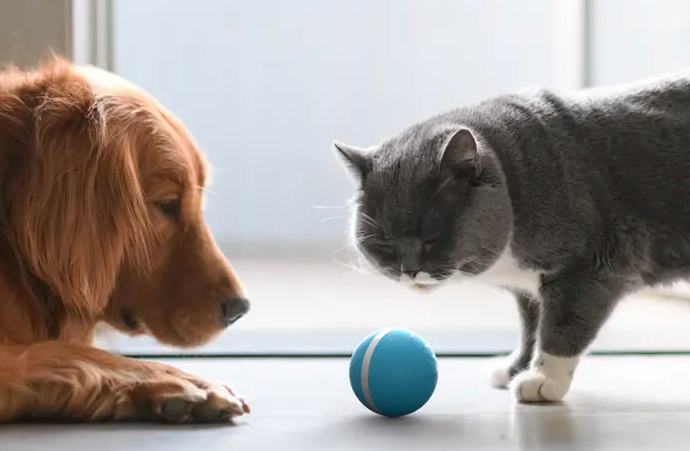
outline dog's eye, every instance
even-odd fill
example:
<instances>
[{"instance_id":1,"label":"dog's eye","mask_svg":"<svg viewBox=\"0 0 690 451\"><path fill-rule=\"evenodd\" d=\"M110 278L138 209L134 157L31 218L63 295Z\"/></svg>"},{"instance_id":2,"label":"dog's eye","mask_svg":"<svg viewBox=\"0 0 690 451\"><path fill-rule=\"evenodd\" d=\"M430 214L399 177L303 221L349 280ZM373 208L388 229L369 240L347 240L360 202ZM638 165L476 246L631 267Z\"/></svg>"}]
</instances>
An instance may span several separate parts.
<instances>
[{"instance_id":1,"label":"dog's eye","mask_svg":"<svg viewBox=\"0 0 690 451\"><path fill-rule=\"evenodd\" d=\"M179 216L180 208L180 200L165 200L161 201L155 203L155 204L165 216L169 217L176 220Z\"/></svg>"}]
</instances>

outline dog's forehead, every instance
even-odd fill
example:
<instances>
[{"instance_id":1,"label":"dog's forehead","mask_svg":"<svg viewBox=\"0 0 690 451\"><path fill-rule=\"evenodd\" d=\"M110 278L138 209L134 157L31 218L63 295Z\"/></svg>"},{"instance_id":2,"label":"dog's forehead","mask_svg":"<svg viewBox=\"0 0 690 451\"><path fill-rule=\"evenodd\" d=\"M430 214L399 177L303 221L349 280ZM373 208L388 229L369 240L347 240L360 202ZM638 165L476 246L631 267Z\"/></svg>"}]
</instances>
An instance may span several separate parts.
<instances>
[{"instance_id":1,"label":"dog's forehead","mask_svg":"<svg viewBox=\"0 0 690 451\"><path fill-rule=\"evenodd\" d=\"M89 83L96 93L115 93L125 91L132 92L136 92L145 96L150 97L142 88L132 82L125 79L113 73L94 66L86 65L74 65L75 72L85 78Z\"/></svg>"},{"instance_id":2,"label":"dog's forehead","mask_svg":"<svg viewBox=\"0 0 690 451\"><path fill-rule=\"evenodd\" d=\"M176 141L179 143L178 147L182 150L185 156L190 165L194 170L195 178L195 183L202 187L207 184L207 164L194 138L181 121L173 114L169 111L163 108L160 112L164 120L168 125L175 136Z\"/></svg>"},{"instance_id":3,"label":"dog's forehead","mask_svg":"<svg viewBox=\"0 0 690 451\"><path fill-rule=\"evenodd\" d=\"M89 65L80 65L75 67L76 72L87 80L96 94L109 95L124 93L130 95L134 94L141 97L159 113L179 143L179 147L185 151L185 157L189 159L196 172L197 183L202 186L207 185L207 164L194 139L180 120L154 97L138 85L111 72Z\"/></svg>"}]
</instances>

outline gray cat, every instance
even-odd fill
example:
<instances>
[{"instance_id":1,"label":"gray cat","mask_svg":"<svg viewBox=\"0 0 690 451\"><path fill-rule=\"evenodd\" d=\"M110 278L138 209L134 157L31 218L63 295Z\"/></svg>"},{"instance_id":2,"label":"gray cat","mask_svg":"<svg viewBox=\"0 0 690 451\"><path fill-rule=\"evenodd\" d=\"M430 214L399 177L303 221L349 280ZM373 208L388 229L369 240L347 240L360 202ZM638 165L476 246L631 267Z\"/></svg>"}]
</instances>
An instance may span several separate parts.
<instances>
[{"instance_id":1,"label":"gray cat","mask_svg":"<svg viewBox=\"0 0 690 451\"><path fill-rule=\"evenodd\" d=\"M442 283L452 277L478 277L509 288L516 294L522 323L521 342L508 361L492 374L492 385L510 388L517 400L528 402L560 401L568 391L579 360L622 297L641 287L668 283L690 276L690 73L680 73L618 87L564 93L542 90L505 95L437 116L410 127L379 145L366 149L335 142L334 147L358 185L353 222L354 243L364 258L389 278L409 284L426 285Z\"/></svg>"}]
</instances>

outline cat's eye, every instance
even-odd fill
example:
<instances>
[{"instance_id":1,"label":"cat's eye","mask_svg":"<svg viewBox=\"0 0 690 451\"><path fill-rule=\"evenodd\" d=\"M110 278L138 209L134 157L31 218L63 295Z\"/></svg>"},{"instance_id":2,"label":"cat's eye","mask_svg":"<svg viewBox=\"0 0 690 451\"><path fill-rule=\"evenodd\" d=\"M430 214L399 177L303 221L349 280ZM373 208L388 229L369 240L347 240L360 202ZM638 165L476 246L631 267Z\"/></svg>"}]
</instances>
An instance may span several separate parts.
<instances>
[{"instance_id":1,"label":"cat's eye","mask_svg":"<svg viewBox=\"0 0 690 451\"><path fill-rule=\"evenodd\" d=\"M473 177L468 179L468 183L470 187L474 188L479 187L490 187L495 185L500 184L500 180L497 176L493 174L488 171L484 171L479 174Z\"/></svg>"},{"instance_id":2,"label":"cat's eye","mask_svg":"<svg viewBox=\"0 0 690 451\"><path fill-rule=\"evenodd\" d=\"M371 249L381 253L390 254L394 252L395 250L392 244L384 242L374 241L373 242L369 242L368 244Z\"/></svg>"},{"instance_id":3,"label":"cat's eye","mask_svg":"<svg viewBox=\"0 0 690 451\"><path fill-rule=\"evenodd\" d=\"M478 187L482 185L482 183L479 178L480 177L475 177L468 179L468 182L470 186L471 187Z\"/></svg>"},{"instance_id":4,"label":"cat's eye","mask_svg":"<svg viewBox=\"0 0 690 451\"><path fill-rule=\"evenodd\" d=\"M438 241L438 237L435 237L431 238L424 240L423 245L424 246L424 250L428 252L428 251L434 247L434 246Z\"/></svg>"},{"instance_id":5,"label":"cat's eye","mask_svg":"<svg viewBox=\"0 0 690 451\"><path fill-rule=\"evenodd\" d=\"M180 201L176 199L167 200L155 202L156 207L160 210L163 215L172 219L176 219L179 217L180 209Z\"/></svg>"}]
</instances>

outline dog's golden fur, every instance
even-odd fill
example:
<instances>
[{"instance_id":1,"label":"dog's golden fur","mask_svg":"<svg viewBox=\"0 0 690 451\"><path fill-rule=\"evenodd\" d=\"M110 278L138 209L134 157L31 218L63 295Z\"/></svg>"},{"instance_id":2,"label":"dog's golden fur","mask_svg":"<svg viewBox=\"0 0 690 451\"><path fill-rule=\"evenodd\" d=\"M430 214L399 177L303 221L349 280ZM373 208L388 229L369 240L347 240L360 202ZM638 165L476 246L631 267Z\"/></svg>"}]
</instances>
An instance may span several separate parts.
<instances>
[{"instance_id":1,"label":"dog's golden fur","mask_svg":"<svg viewBox=\"0 0 690 451\"><path fill-rule=\"evenodd\" d=\"M164 343L182 347L196 346L212 340L226 324L219 320L221 300L245 297L240 282L218 249L202 217L203 188L207 181L207 165L186 128L154 98L139 88L107 72L54 59L30 72L10 68L0 73L0 421L35 419L82 421L116 420L223 421L248 411L247 404L225 386L207 382L163 364L126 358L91 347L96 325L102 320L130 334L149 334Z\"/></svg>"}]
</instances>

